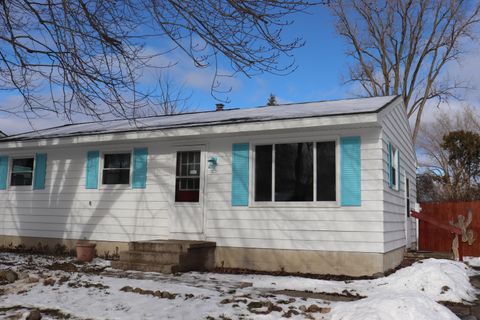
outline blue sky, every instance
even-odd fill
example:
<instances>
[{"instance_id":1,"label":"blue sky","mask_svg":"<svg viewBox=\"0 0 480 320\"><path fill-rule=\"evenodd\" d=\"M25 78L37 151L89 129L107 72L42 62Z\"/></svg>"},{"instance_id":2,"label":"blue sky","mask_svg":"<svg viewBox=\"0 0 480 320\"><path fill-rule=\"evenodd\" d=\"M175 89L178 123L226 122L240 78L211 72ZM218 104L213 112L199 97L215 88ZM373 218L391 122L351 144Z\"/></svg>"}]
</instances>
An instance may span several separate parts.
<instances>
[{"instance_id":1,"label":"blue sky","mask_svg":"<svg viewBox=\"0 0 480 320\"><path fill-rule=\"evenodd\" d=\"M284 35L286 39L300 37L304 39L305 45L293 52L297 67L296 71L283 76L268 74L262 74L249 78L243 75L238 75L234 78L223 78L221 89L232 89L229 93L217 95L220 99L228 99L227 107L251 107L265 104L270 93L275 94L279 102L295 102L343 98L351 95L347 87L341 84L341 76L346 69L346 63L344 42L335 33L333 20L326 7L313 7L309 14L301 13L291 17L294 23L286 28ZM179 61L178 65L168 70L168 76L173 79L178 86L184 85L185 95L191 95L188 102L189 106L195 110L208 110L214 108L214 104L219 102L211 94L210 87L213 77L213 69L199 69L194 67L192 62L178 52L168 58ZM0 129L9 134L31 130L27 121L22 119L14 119L10 116L3 115L0 119ZM34 120L34 125L37 129L62 124L63 120L52 115L45 118ZM14 93L2 93L0 99L14 99ZM160 49L164 44L147 43L153 50ZM151 74L146 77L155 78L158 74ZM155 79L148 79L152 84Z\"/></svg>"},{"instance_id":2,"label":"blue sky","mask_svg":"<svg viewBox=\"0 0 480 320\"><path fill-rule=\"evenodd\" d=\"M291 17L294 23L288 26L284 35L287 40L296 37L302 37L306 44L293 52L297 67L296 71L284 76L265 74L257 75L251 78L239 74L234 78L223 78L222 83L222 89L232 88L230 92L224 95L220 94L220 98L227 99L226 108L259 106L265 104L270 93L276 94L279 103L335 99L352 97L354 93L352 86L342 83L342 75L346 75L349 60L345 54L346 46L344 40L335 34L334 20L325 6L312 7L309 14L301 13ZM161 65L178 62L176 66L169 69L168 76L179 86L184 85L184 95L191 95L188 104L191 110L197 111L214 109L214 104L220 102L211 95L210 87L214 73L212 68L200 69L194 67L193 62L178 51L159 57L157 62ZM449 73L465 76L475 83L480 83L478 50L474 50L459 64L455 64L448 68ZM0 130L10 134L32 130L28 121L0 114ZM66 121L51 115L40 119L33 120L33 126L37 129L59 125ZM158 72L146 71L142 80L144 85L152 87L157 82ZM155 53L165 51L169 44L157 42L148 42L147 47ZM480 100L478 91L471 91L469 100L476 105ZM0 98L3 102L16 99L14 93L6 94L0 92ZM435 113L435 109L431 108L426 113L424 118L431 118ZM456 108L461 104L455 103L447 108Z\"/></svg>"},{"instance_id":3,"label":"blue sky","mask_svg":"<svg viewBox=\"0 0 480 320\"><path fill-rule=\"evenodd\" d=\"M343 40L335 34L334 23L329 11L323 7L315 7L310 14L298 14L294 23L285 34L287 39L296 36L302 37L305 41L305 45L293 52L297 66L296 70L288 75L282 76L267 74L258 75L250 79L244 76L239 76L233 85L232 91L227 95L231 102L226 105L238 107L264 105L270 93L276 94L279 102L293 102L330 99L346 97L352 93L341 82L341 75L345 73L347 60L344 54L345 48ZM215 102L207 90L196 90L192 99L193 104L205 108L211 108Z\"/></svg>"}]
</instances>

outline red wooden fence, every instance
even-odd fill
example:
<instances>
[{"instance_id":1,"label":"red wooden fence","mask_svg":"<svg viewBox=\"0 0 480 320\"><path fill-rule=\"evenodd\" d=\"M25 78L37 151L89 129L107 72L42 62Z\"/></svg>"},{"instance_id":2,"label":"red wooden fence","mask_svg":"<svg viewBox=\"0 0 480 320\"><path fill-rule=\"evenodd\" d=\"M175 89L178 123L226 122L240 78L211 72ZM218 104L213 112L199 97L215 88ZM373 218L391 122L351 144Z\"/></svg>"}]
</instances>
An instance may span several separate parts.
<instances>
[{"instance_id":1,"label":"red wooden fence","mask_svg":"<svg viewBox=\"0 0 480 320\"><path fill-rule=\"evenodd\" d=\"M464 256L480 256L480 201L472 202L447 202L421 203L421 213L434 218L441 223L449 225L449 221L457 221L457 216L461 214L467 217L468 210L472 209L472 221L468 228L474 230L476 240L471 247L466 243L462 243ZM453 237L452 233L420 220L419 223L419 249L423 250L439 252L451 252L451 248Z\"/></svg>"}]
</instances>

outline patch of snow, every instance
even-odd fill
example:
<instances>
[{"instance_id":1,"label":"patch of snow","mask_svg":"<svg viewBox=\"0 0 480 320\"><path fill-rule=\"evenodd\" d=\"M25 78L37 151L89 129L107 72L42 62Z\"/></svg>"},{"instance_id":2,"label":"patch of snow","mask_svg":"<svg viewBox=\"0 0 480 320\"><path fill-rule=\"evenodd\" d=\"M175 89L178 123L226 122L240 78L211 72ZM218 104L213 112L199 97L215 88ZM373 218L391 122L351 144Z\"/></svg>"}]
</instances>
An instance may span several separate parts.
<instances>
[{"instance_id":1,"label":"patch of snow","mask_svg":"<svg viewBox=\"0 0 480 320\"><path fill-rule=\"evenodd\" d=\"M429 259L398 271L390 276L373 280L333 281L310 279L295 277L282 277L259 275L237 275L191 272L178 275L121 271L109 268L99 270L99 274L53 270L47 268L54 262L60 263L71 262L72 258L6 254L0 254L0 268L11 268L25 273L27 277L3 287L4 295L0 296L0 307L45 308L57 309L75 319L93 318L98 319L204 319L211 317L217 319L223 316L233 319L279 319L288 311L294 310L291 319L304 319L308 316L315 319L336 320L372 320L383 319L396 320L457 319L455 315L435 301L471 301L475 299L476 290L470 285L469 276L475 272L459 261ZM294 298L275 292L280 289L318 292L341 293L345 290L352 294L359 294L367 298L351 302L341 302L310 298ZM323 314L319 312L305 313L312 304L329 311ZM155 290L177 295L173 299L163 298L154 295ZM108 261L97 259L90 265L101 267L108 266ZM248 305L252 301L261 306L249 311ZM49 286L44 279L56 279L55 284ZM251 282L253 286L240 286L246 282ZM252 312L269 312L263 316ZM274 305L276 310L270 311L268 306ZM137 293L131 288L142 288ZM128 290L120 290L127 286L132 287ZM67 280L59 281L67 276Z\"/></svg>"},{"instance_id":2,"label":"patch of snow","mask_svg":"<svg viewBox=\"0 0 480 320\"><path fill-rule=\"evenodd\" d=\"M388 294L385 293L374 295L365 299L347 303L343 302L336 305L332 311L332 315L331 320L357 320L361 319L376 320L429 320L433 319L438 320L458 320L458 317L447 308L422 295L414 294L398 294L394 292Z\"/></svg>"},{"instance_id":3,"label":"patch of snow","mask_svg":"<svg viewBox=\"0 0 480 320\"><path fill-rule=\"evenodd\" d=\"M436 301L447 301L458 302L475 300L477 291L470 283L469 278L472 272L464 263L449 260L437 259L426 259L398 271L386 277L372 280L357 280L349 282L308 279L300 279L296 277L284 277L251 275L241 276L244 281L252 282L254 287L261 288L274 288L278 290L291 290L336 293L342 293L345 289L351 293L367 296L374 292L385 293L392 292L403 293L416 292ZM216 279L232 279L232 275L216 275Z\"/></svg>"},{"instance_id":4,"label":"patch of snow","mask_svg":"<svg viewBox=\"0 0 480 320\"><path fill-rule=\"evenodd\" d=\"M94 258L90 264L98 267L103 267L107 268L111 266L111 261L99 258Z\"/></svg>"},{"instance_id":5,"label":"patch of snow","mask_svg":"<svg viewBox=\"0 0 480 320\"><path fill-rule=\"evenodd\" d=\"M207 112L187 113L174 115L139 118L135 120L114 120L73 124L24 133L5 137L0 142L4 141L28 139L60 137L75 135L83 135L118 132L150 130L211 125L215 124L238 123L257 121L262 121L338 115L360 113L375 112L393 100L396 96L384 96L382 97L375 97L314 102L280 105L272 107L265 107L233 109L216 112Z\"/></svg>"},{"instance_id":6,"label":"patch of snow","mask_svg":"<svg viewBox=\"0 0 480 320\"><path fill-rule=\"evenodd\" d=\"M465 262L469 265L473 267L480 267L480 257L476 257L466 256L468 257L464 257L464 262Z\"/></svg>"}]
</instances>

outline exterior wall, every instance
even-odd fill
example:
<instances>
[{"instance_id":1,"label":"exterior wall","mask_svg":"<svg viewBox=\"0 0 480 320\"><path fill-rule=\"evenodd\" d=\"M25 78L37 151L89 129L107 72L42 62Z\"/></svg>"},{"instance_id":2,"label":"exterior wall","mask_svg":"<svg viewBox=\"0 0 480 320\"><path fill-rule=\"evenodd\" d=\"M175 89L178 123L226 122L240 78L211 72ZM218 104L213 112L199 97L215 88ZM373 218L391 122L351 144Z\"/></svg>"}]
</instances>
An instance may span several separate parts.
<instances>
[{"instance_id":1,"label":"exterior wall","mask_svg":"<svg viewBox=\"0 0 480 320\"><path fill-rule=\"evenodd\" d=\"M246 257L251 254L258 258L255 266L295 272L299 264L287 264L286 260L311 258L318 264L307 264L304 272L344 273L354 275L360 269L364 275L381 272L394 267L401 261L405 239L405 175L410 176L412 207L415 202L415 158L409 136L408 123L400 105L387 107L381 114L385 128L371 125L333 124L314 129L280 129L251 133L203 135L200 127L196 137L182 138L158 138L116 143L112 141L72 144L67 147L54 146L16 148L0 152L11 157L34 154L38 152L47 153L47 172L45 190L9 189L0 192L0 201L3 207L0 225L2 241L28 239L87 239L105 243L105 251L117 242L124 244L130 241L161 239L203 239L217 242L217 265L238 263L237 267L250 268L234 259L236 247ZM339 165L338 140L340 136L361 136L361 206L341 207L337 196L337 204L308 203L268 204L254 204L252 191L249 207L231 207L231 152L233 143L250 143L251 150L256 143L312 142L337 139L337 190L339 187ZM135 147L148 147L147 189L133 189L127 187L85 189L86 155L89 150L110 151L130 151ZM174 204L175 154L177 150L194 150L200 145L204 146L204 161L214 156L219 160L215 171L204 166L204 193L199 206L177 224L180 207ZM401 149L401 192L389 190L387 178L387 146L389 140ZM200 220L202 234L177 232L183 225L187 228ZM408 223L411 230L409 244L415 239L415 222L411 218ZM250 191L253 184L253 152L250 156ZM259 262L264 254L273 258L270 265ZM329 270L327 262L320 263L321 258L335 262ZM351 271L347 272L336 264L350 265ZM323 266L324 270L313 270L314 266Z\"/></svg>"},{"instance_id":2,"label":"exterior wall","mask_svg":"<svg viewBox=\"0 0 480 320\"><path fill-rule=\"evenodd\" d=\"M125 145L83 146L74 146L67 148L20 150L6 153L11 157L26 155L33 155L37 152L47 152L47 172L44 190L31 190L31 188L13 187L0 191L0 201L2 205L2 214L0 218L0 233L4 235L69 239L85 239L124 242L160 238L168 238L169 232L168 225L169 199L163 186L170 177L168 165L172 160L172 155L155 143L140 144L146 146L150 149L147 189L102 188L95 190L85 189L86 161L87 150L131 150L134 144Z\"/></svg>"},{"instance_id":3,"label":"exterior wall","mask_svg":"<svg viewBox=\"0 0 480 320\"><path fill-rule=\"evenodd\" d=\"M416 203L416 158L411 136L411 131L402 103L386 108L380 115L382 119L383 167L384 203L385 215L384 219L385 223L385 251L393 250L405 246L408 248L413 248L416 241L416 219L412 218L406 218L406 196L405 189L407 176L410 182L410 191L411 207L413 210ZM400 150L400 186L399 190L395 190L389 187L388 162L388 158L389 154L388 147L389 142Z\"/></svg>"},{"instance_id":4,"label":"exterior wall","mask_svg":"<svg viewBox=\"0 0 480 320\"><path fill-rule=\"evenodd\" d=\"M360 129L331 129L315 132L291 133L272 135L241 136L234 139L222 139L210 141L208 157L214 155L218 157L218 166L216 172L208 172L207 176L206 213L207 211L206 232L207 240L216 242L217 246L232 247L298 250L346 251L347 252L384 252L383 238L384 234L382 190L383 171L381 166L382 160L382 144L379 140L381 128L364 128ZM304 142L340 137L361 135L361 162L362 172L361 176L362 206L345 207L307 203L291 203L287 205L275 204L262 205L253 203L251 193L249 207L232 207L230 203L231 165L230 151L233 143L250 142L251 146L256 143L278 143L291 141ZM250 190L252 190L253 176L253 169L250 165Z\"/></svg>"},{"instance_id":5,"label":"exterior wall","mask_svg":"<svg viewBox=\"0 0 480 320\"><path fill-rule=\"evenodd\" d=\"M58 238L63 239L82 239L123 242L154 239L189 238L189 234L174 234L170 233L174 194L175 151L178 145L206 144L206 157L217 156L219 164L215 171L206 170L204 235L207 240L217 242L218 246L235 247L384 253L383 240L382 185L380 128L364 128L360 129L333 129L292 133L288 131L284 133L229 137L205 140L199 139L140 142L129 144L76 145L69 148L27 149L8 153L9 157L44 152L48 153L46 185L44 190L24 190L11 188L0 192L0 199L3 205L0 230L1 234L9 236ZM248 207L231 207L231 150L233 142L248 142L252 144L261 141L279 142L294 141L307 141L337 138L341 135L360 135L362 139L361 153L362 159L362 207L347 207L300 204L261 206L252 204ZM90 150L107 150L126 151L135 147L149 147L147 189L113 188L101 188L92 191L85 188L86 153Z\"/></svg>"}]
</instances>

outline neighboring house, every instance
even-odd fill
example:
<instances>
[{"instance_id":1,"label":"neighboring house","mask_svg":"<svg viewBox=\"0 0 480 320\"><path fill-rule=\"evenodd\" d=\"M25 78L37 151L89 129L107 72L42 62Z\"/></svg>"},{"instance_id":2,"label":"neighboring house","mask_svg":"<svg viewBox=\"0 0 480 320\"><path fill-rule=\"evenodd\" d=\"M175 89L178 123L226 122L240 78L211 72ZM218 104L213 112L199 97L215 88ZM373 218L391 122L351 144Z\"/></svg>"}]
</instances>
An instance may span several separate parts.
<instances>
[{"instance_id":1,"label":"neighboring house","mask_svg":"<svg viewBox=\"0 0 480 320\"><path fill-rule=\"evenodd\" d=\"M400 97L389 96L370 98L304 103L265 107L206 112L145 118L134 121L121 120L69 125L11 136L0 139L0 196L2 207L0 238L4 245L23 243L33 245L39 242L53 246L57 241L72 245L75 239L96 240L99 254L125 249L129 241L160 239L196 239L216 242L215 261L217 266L293 272L362 275L385 271L399 265L406 248L411 247L416 240L414 219L407 216L407 208L416 204L415 154L403 103Z\"/></svg>"}]
</instances>

